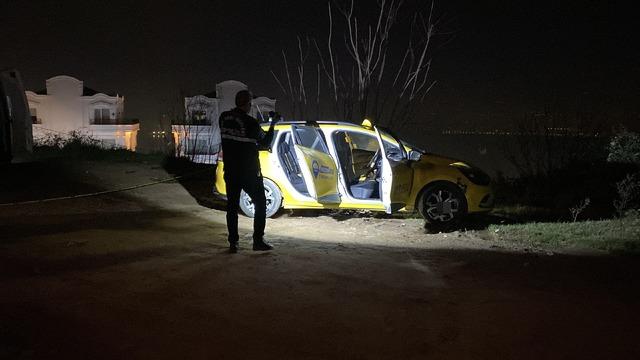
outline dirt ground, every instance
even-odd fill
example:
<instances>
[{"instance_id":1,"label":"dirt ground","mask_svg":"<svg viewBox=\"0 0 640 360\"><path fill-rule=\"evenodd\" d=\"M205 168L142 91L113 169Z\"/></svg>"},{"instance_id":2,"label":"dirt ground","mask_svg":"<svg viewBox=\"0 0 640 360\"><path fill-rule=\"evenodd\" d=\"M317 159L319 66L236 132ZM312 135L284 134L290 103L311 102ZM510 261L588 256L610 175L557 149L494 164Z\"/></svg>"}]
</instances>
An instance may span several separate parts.
<instances>
[{"instance_id":1,"label":"dirt ground","mask_svg":"<svg viewBox=\"0 0 640 360\"><path fill-rule=\"evenodd\" d=\"M225 215L222 205L202 194L210 175L195 179L186 179L102 195L29 204L0 205L0 359L499 359L636 359L640 357L638 338L640 287L638 258L602 256L595 254L552 255L508 247L493 241L481 230L426 235L421 220L324 213L288 212L267 222L267 238L277 248L269 253L250 251L251 219L241 217L241 251L237 254L227 254ZM2 169L0 204L109 190L156 182L171 175L154 163L85 162L71 166L48 162L16 165Z\"/></svg>"}]
</instances>

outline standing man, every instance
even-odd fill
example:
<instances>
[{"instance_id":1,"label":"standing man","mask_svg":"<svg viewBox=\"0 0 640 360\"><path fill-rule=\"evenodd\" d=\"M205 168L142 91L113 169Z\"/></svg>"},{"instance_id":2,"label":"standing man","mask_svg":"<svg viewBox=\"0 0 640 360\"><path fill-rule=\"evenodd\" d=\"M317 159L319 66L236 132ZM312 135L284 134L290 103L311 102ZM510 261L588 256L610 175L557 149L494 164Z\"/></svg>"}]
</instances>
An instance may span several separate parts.
<instances>
[{"instance_id":1,"label":"standing man","mask_svg":"<svg viewBox=\"0 0 640 360\"><path fill-rule=\"evenodd\" d=\"M247 89L237 92L235 99L236 108L222 113L219 118L224 162L224 179L226 183L227 197L227 213L226 218L228 230L229 252L237 253L239 236L238 231L238 212L241 190L245 191L251 198L255 208L253 240L253 250L259 251L272 250L272 246L264 241L264 232L266 220L266 201L258 154L259 148L268 147L272 141L276 119L272 121L268 132L264 132L256 119L248 115L251 108L252 95Z\"/></svg>"}]
</instances>

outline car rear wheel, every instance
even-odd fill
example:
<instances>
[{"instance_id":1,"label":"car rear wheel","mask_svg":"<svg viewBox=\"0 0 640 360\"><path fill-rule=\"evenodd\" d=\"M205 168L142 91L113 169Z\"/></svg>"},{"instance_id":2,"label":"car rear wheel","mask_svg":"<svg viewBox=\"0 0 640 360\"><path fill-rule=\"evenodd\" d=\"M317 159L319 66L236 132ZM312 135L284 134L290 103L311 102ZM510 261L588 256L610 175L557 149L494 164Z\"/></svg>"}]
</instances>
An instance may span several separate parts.
<instances>
[{"instance_id":1,"label":"car rear wheel","mask_svg":"<svg viewBox=\"0 0 640 360\"><path fill-rule=\"evenodd\" d=\"M428 223L438 225L449 224L460 220L467 212L467 204L465 196L459 187L453 184L444 182L440 182L429 186L423 191L418 204L418 210Z\"/></svg>"},{"instance_id":2,"label":"car rear wheel","mask_svg":"<svg viewBox=\"0 0 640 360\"><path fill-rule=\"evenodd\" d=\"M268 179L263 179L266 201L266 217L271 217L277 213L282 204L282 195L279 189L275 183ZM254 217L255 211L253 202L247 193L243 190L240 196L240 207L244 214L249 217Z\"/></svg>"}]
</instances>

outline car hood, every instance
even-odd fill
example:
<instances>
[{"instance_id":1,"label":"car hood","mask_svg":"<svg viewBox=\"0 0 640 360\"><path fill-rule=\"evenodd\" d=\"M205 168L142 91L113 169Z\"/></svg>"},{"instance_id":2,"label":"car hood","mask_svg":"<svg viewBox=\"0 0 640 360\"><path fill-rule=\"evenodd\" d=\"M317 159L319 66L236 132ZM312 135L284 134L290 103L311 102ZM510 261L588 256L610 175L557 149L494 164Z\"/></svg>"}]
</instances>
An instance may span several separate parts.
<instances>
[{"instance_id":1,"label":"car hood","mask_svg":"<svg viewBox=\"0 0 640 360\"><path fill-rule=\"evenodd\" d=\"M462 162L460 160L440 155L431 153L424 153L421 157L418 163L422 165L423 163L424 165L431 164L436 165L447 166L453 163Z\"/></svg>"}]
</instances>

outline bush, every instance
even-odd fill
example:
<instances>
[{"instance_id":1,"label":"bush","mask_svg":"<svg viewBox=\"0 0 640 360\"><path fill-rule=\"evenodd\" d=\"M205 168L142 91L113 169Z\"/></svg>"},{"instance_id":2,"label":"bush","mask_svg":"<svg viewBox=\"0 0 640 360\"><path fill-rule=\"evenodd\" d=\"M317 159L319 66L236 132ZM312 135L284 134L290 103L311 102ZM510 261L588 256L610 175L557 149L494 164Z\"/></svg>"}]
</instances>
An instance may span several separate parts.
<instances>
[{"instance_id":1,"label":"bush","mask_svg":"<svg viewBox=\"0 0 640 360\"><path fill-rule=\"evenodd\" d=\"M504 207L524 206L531 208L545 208L552 210L543 218L535 217L522 220L565 220L576 219L579 214L581 218L594 219L606 218L616 215L621 216L628 210L637 208L640 204L640 135L622 129L610 139L608 146L601 146L598 151L584 153L582 158L574 156L568 157L570 161L562 163L560 167L548 168L544 171L532 171L521 173L519 177L511 179L500 177L495 180L496 205ZM577 206L587 198L591 199L588 206ZM591 150L599 147L592 146Z\"/></svg>"},{"instance_id":2,"label":"bush","mask_svg":"<svg viewBox=\"0 0 640 360\"><path fill-rule=\"evenodd\" d=\"M34 140L34 147L41 149L45 148L53 150L61 150L65 149L69 150L81 148L91 148L100 147L101 142L87 134L77 131L72 131L66 136L58 134L50 134L44 137Z\"/></svg>"},{"instance_id":3,"label":"bush","mask_svg":"<svg viewBox=\"0 0 640 360\"><path fill-rule=\"evenodd\" d=\"M130 160L135 157L135 153L128 150L111 146L107 146L99 140L94 138L87 134L77 131L71 131L68 136L63 136L56 134L51 135L38 139L34 143L34 154L41 156L48 157L52 156L55 157L60 156L64 157L96 160L103 159Z\"/></svg>"},{"instance_id":4,"label":"bush","mask_svg":"<svg viewBox=\"0 0 640 360\"><path fill-rule=\"evenodd\" d=\"M610 162L627 163L631 163L640 165L640 135L636 133L630 132L623 128L618 133L611 138L609 145L609 153L607 159Z\"/></svg>"},{"instance_id":5,"label":"bush","mask_svg":"<svg viewBox=\"0 0 640 360\"><path fill-rule=\"evenodd\" d=\"M627 210L632 210L637 209L640 205L640 172L633 174L629 174L622 180L616 183L616 187L619 198L614 200L613 204L619 216L623 216Z\"/></svg>"},{"instance_id":6,"label":"bush","mask_svg":"<svg viewBox=\"0 0 640 360\"><path fill-rule=\"evenodd\" d=\"M640 135L626 130L625 128L621 128L611 139L609 146L609 153L606 161L613 163L640 165ZM633 173L630 171L622 180L615 182L618 198L612 201L618 216L623 216L627 210L637 209L640 205L640 172Z\"/></svg>"},{"instance_id":7,"label":"bush","mask_svg":"<svg viewBox=\"0 0 640 360\"><path fill-rule=\"evenodd\" d=\"M524 206L532 208L544 208L550 210L544 214L538 211L537 214L546 216L520 220L572 220L570 210L586 198L590 198L590 205L580 212L580 217L588 219L598 219L612 216L617 212L611 200L619 196L615 184L631 172L636 171L636 166L630 164L612 163L604 161L590 162L580 162L576 161L561 169L556 169L547 175L525 176L510 179L502 177L495 180L494 185L497 207L505 207Z\"/></svg>"}]
</instances>

